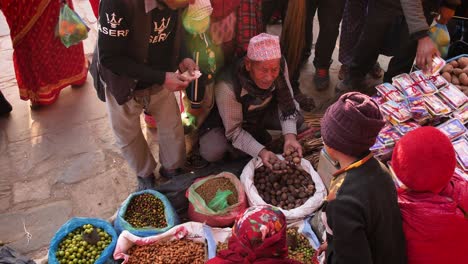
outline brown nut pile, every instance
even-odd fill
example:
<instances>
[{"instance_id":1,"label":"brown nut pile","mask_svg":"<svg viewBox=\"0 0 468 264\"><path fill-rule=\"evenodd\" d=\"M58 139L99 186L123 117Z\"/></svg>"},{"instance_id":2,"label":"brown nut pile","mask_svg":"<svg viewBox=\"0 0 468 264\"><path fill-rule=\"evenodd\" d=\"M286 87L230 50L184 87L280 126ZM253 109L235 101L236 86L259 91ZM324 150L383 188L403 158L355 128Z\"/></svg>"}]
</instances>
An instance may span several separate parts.
<instances>
[{"instance_id":1,"label":"brown nut pile","mask_svg":"<svg viewBox=\"0 0 468 264\"><path fill-rule=\"evenodd\" d=\"M133 197L128 206L124 216L124 219L134 227L137 228L147 227L162 228L167 227L167 223L164 210L166 209L162 201L153 195L149 193L143 193L143 194Z\"/></svg>"},{"instance_id":2,"label":"brown nut pile","mask_svg":"<svg viewBox=\"0 0 468 264\"><path fill-rule=\"evenodd\" d=\"M311 246L309 240L305 236L298 232L298 228L287 228L287 241L289 257L290 258L305 264L312 264L312 257L315 252L314 248Z\"/></svg>"},{"instance_id":3,"label":"brown nut pile","mask_svg":"<svg viewBox=\"0 0 468 264\"><path fill-rule=\"evenodd\" d=\"M304 204L308 199L314 195L315 191L315 185L308 173L301 168L293 164L278 160L273 165L273 171L266 167L262 166L255 170L254 179L254 184L261 198L267 203L281 208L287 210L291 210ZM294 162L294 157L292 159Z\"/></svg>"},{"instance_id":4,"label":"brown nut pile","mask_svg":"<svg viewBox=\"0 0 468 264\"><path fill-rule=\"evenodd\" d=\"M203 184L198 187L195 191L202 197L207 205L215 197L218 190L223 191L229 190L232 191L232 195L229 195L227 199L229 207L230 206L238 203L238 194L236 188L232 182L227 178L219 177L221 178L216 178L208 180Z\"/></svg>"},{"instance_id":5,"label":"brown nut pile","mask_svg":"<svg viewBox=\"0 0 468 264\"><path fill-rule=\"evenodd\" d=\"M227 241L222 243L220 242L217 243L216 253L218 254L220 251L228 249L228 243Z\"/></svg>"},{"instance_id":6,"label":"brown nut pile","mask_svg":"<svg viewBox=\"0 0 468 264\"><path fill-rule=\"evenodd\" d=\"M172 241L158 242L153 244L140 246L136 245L129 249L128 253L129 257L128 264L204 264L206 259L205 252L205 245L202 243L189 240L174 240Z\"/></svg>"},{"instance_id":7,"label":"brown nut pile","mask_svg":"<svg viewBox=\"0 0 468 264\"><path fill-rule=\"evenodd\" d=\"M459 88L463 92L468 96L468 57L464 57L454 60L448 63L443 67L441 71L441 75L449 82L453 84Z\"/></svg>"}]
</instances>

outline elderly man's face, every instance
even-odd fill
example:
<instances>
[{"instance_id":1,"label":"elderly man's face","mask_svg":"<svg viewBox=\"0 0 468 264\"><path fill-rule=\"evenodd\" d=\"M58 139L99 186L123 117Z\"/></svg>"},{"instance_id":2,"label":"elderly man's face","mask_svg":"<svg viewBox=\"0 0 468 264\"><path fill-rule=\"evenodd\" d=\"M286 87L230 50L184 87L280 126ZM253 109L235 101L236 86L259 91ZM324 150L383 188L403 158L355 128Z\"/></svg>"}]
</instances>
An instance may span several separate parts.
<instances>
[{"instance_id":1,"label":"elderly man's face","mask_svg":"<svg viewBox=\"0 0 468 264\"><path fill-rule=\"evenodd\" d=\"M260 62L252 61L246 58L245 63L246 69L249 73L251 78L259 88L264 89L268 89L272 86L274 81L278 78L280 71L280 59L274 59Z\"/></svg>"},{"instance_id":2,"label":"elderly man's face","mask_svg":"<svg viewBox=\"0 0 468 264\"><path fill-rule=\"evenodd\" d=\"M189 3L193 3L195 1L193 0L159 0L164 3L170 8L174 10L181 8L182 8L186 7Z\"/></svg>"}]
</instances>

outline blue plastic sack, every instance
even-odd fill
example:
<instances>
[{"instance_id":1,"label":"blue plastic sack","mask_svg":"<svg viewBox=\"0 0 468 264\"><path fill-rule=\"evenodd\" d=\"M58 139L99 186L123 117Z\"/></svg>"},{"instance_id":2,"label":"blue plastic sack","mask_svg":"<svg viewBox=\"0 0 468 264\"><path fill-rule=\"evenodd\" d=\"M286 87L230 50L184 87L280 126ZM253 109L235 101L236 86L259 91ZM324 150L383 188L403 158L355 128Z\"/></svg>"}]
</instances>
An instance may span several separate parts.
<instances>
[{"instance_id":1,"label":"blue plastic sack","mask_svg":"<svg viewBox=\"0 0 468 264\"><path fill-rule=\"evenodd\" d=\"M95 218L72 218L61 227L56 233L52 239L50 245L48 255L48 264L59 264L59 262L55 255L58 247L61 241L71 232L80 227L86 224L90 224L97 228L101 228L112 237L112 242L101 252L100 257L96 260L95 264L104 264L112 255L116 245L117 239L117 235L114 229L111 224L104 220Z\"/></svg>"},{"instance_id":2,"label":"blue plastic sack","mask_svg":"<svg viewBox=\"0 0 468 264\"><path fill-rule=\"evenodd\" d=\"M119 208L117 216L114 222L114 228L119 235L124 229L135 235L141 237L146 237L155 235L163 233L179 223L179 219L177 214L175 210L165 195L153 190L144 190L142 191L133 193L125 200L120 208ZM133 197L140 195L146 193L148 193L153 195L157 198L161 200L164 205L164 210L167 226L163 228L152 228L148 227L142 228L136 228L134 227L124 219L125 214L128 206Z\"/></svg>"}]
</instances>

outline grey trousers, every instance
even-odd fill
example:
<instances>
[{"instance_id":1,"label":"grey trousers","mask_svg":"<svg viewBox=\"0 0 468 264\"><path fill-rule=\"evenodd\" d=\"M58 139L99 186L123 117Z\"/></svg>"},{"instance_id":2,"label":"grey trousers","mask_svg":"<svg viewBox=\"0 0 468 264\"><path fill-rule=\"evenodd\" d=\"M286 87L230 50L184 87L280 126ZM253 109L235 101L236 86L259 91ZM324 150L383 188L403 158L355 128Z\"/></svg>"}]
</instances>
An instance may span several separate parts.
<instances>
[{"instance_id":1,"label":"grey trousers","mask_svg":"<svg viewBox=\"0 0 468 264\"><path fill-rule=\"evenodd\" d=\"M143 110L152 115L158 123L157 134L159 146L159 159L163 168L168 169L174 169L182 167L185 161L185 139L179 109L174 94L165 88L158 87L154 87L143 91L137 91L134 98L122 105L118 104L113 96L106 88L106 105L112 129L116 138L117 145L121 150L124 157L132 169L136 172L137 176L146 177L152 174L156 168L157 164L143 135L140 120L140 116Z\"/></svg>"}]
</instances>

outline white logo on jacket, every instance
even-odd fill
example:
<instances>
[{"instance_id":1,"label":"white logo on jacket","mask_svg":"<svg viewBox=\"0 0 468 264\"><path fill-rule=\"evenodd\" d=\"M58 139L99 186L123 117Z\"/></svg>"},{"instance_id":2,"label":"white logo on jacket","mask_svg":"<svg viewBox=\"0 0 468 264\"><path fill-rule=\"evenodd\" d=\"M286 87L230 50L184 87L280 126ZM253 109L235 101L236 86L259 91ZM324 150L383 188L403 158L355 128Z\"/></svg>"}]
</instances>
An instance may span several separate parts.
<instances>
[{"instance_id":1,"label":"white logo on jacket","mask_svg":"<svg viewBox=\"0 0 468 264\"><path fill-rule=\"evenodd\" d=\"M98 28L99 32L112 37L125 37L128 35L129 31L128 29L115 29L120 26L123 19L124 18L117 18L115 13L111 13L110 17L108 13L106 13L107 22L107 26L103 26L99 24L98 23Z\"/></svg>"},{"instance_id":2,"label":"white logo on jacket","mask_svg":"<svg viewBox=\"0 0 468 264\"><path fill-rule=\"evenodd\" d=\"M157 43L164 42L169 36L171 32L165 32L166 30L169 26L171 21L171 17L167 18L162 18L160 22L154 21L154 29L155 35L151 35L150 38L150 43Z\"/></svg>"},{"instance_id":3,"label":"white logo on jacket","mask_svg":"<svg viewBox=\"0 0 468 264\"><path fill-rule=\"evenodd\" d=\"M109 18L109 14L106 13L107 21L109 25L110 23L112 29L113 28L118 28L116 27L121 25L120 24L123 18L116 19L116 17L115 13L113 13L111 14L111 18Z\"/></svg>"}]
</instances>

